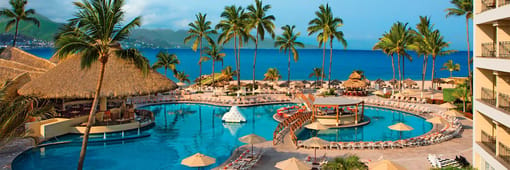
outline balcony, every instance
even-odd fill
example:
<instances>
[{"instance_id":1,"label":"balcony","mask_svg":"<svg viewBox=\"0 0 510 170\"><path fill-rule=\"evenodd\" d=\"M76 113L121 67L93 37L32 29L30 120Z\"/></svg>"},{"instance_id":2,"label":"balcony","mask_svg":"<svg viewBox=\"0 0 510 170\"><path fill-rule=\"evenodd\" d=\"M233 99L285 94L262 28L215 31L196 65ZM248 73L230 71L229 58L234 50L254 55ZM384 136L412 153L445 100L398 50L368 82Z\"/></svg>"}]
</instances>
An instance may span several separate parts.
<instances>
[{"instance_id":1,"label":"balcony","mask_svg":"<svg viewBox=\"0 0 510 170\"><path fill-rule=\"evenodd\" d=\"M490 135L483 131L481 131L481 144L483 144L483 146L487 147L492 153L496 153L496 141L495 137Z\"/></svg>"},{"instance_id":2,"label":"balcony","mask_svg":"<svg viewBox=\"0 0 510 170\"><path fill-rule=\"evenodd\" d=\"M510 4L510 0L500 0L498 3L498 7L499 7Z\"/></svg>"},{"instance_id":3,"label":"balcony","mask_svg":"<svg viewBox=\"0 0 510 170\"><path fill-rule=\"evenodd\" d=\"M510 164L510 147L509 147L505 145L500 142L499 143L499 147L498 149L499 153L498 157L502 160L508 164Z\"/></svg>"},{"instance_id":4,"label":"balcony","mask_svg":"<svg viewBox=\"0 0 510 170\"><path fill-rule=\"evenodd\" d=\"M499 57L504 58L510 58L510 41L503 41L499 42Z\"/></svg>"},{"instance_id":5,"label":"balcony","mask_svg":"<svg viewBox=\"0 0 510 170\"><path fill-rule=\"evenodd\" d=\"M482 6L481 4L482 9L481 10L482 12L492 9L496 8L496 0L482 0Z\"/></svg>"},{"instance_id":6,"label":"balcony","mask_svg":"<svg viewBox=\"0 0 510 170\"><path fill-rule=\"evenodd\" d=\"M482 56L480 57L492 57L492 58L496 57L496 54L495 43L491 42L489 43L483 43L481 44L482 48Z\"/></svg>"},{"instance_id":7,"label":"balcony","mask_svg":"<svg viewBox=\"0 0 510 170\"><path fill-rule=\"evenodd\" d=\"M510 95L503 93L499 93L498 96L498 107L504 110L509 113L510 113Z\"/></svg>"},{"instance_id":8,"label":"balcony","mask_svg":"<svg viewBox=\"0 0 510 170\"><path fill-rule=\"evenodd\" d=\"M495 91L492 89L490 89L482 87L481 90L481 100L484 102L493 106L496 106L496 102Z\"/></svg>"}]
</instances>

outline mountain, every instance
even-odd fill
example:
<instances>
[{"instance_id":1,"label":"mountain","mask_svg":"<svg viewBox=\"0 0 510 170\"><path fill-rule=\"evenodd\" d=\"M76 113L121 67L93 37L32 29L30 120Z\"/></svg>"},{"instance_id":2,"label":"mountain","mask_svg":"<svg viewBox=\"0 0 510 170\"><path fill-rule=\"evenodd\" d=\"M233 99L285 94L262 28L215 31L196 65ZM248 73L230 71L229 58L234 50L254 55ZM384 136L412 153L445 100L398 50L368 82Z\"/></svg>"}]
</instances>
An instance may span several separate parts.
<instances>
[{"instance_id":1,"label":"mountain","mask_svg":"<svg viewBox=\"0 0 510 170\"><path fill-rule=\"evenodd\" d=\"M52 21L48 18L44 16L36 14L35 16L40 22L40 27L38 27L34 24L23 21L20 22L19 31L18 30L19 33L28 37L32 37L36 38L40 40L51 41L53 41L54 36L58 29L62 24ZM5 25L9 20L10 19L2 17L4 18L0 18L0 30L5 30ZM13 26L9 32L10 34L14 34L15 30L15 26L14 28Z\"/></svg>"}]
</instances>

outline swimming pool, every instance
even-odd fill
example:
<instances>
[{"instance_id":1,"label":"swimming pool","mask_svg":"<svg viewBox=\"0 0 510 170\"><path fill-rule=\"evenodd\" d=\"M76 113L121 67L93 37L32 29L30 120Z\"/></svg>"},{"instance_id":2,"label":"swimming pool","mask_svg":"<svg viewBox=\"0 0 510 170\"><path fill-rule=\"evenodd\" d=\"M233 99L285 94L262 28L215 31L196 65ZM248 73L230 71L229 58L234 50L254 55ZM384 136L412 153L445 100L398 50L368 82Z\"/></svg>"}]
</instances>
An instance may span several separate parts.
<instances>
[{"instance_id":1,"label":"swimming pool","mask_svg":"<svg viewBox=\"0 0 510 170\"><path fill-rule=\"evenodd\" d=\"M248 134L254 133L271 141L277 123L272 117L278 108L291 105L287 104L246 107L241 107L240 110L248 121L243 124L225 124L221 123L221 116L230 108L199 104L165 104L142 107L155 112L155 126L142 132L151 135L149 137L124 141L93 143L89 144L84 169L193 169L180 165L181 160L197 152L216 158L217 163L206 168L213 168L224 162L237 147L243 145L237 139ZM405 123L411 126L416 130L402 133L406 137L417 136L427 132L432 128L431 124L416 116L404 113L367 107L365 115L371 118L373 122L368 125L354 129L346 128L340 129L337 134L335 129L319 133L319 137L333 141L335 141L338 134L339 139L350 141L369 140L369 136L376 137L380 130L382 136L391 139L398 137L398 133L386 131L387 127L381 128L387 124L394 123L400 119ZM43 147L28 150L14 160L12 166L14 170L37 169L76 169L81 143L77 143L62 144ZM59 137L59 140L79 139L80 135L67 135ZM303 132L299 137L306 138L309 133ZM92 135L96 138L102 138L102 135ZM134 132L126 132L126 135L138 133ZM120 135L116 133L108 136Z\"/></svg>"},{"instance_id":2,"label":"swimming pool","mask_svg":"<svg viewBox=\"0 0 510 170\"><path fill-rule=\"evenodd\" d=\"M396 140L410 138L419 136L428 132L432 129L433 125L430 123L425 121L424 118L408 113L395 110L375 107L365 107L364 116L369 118L372 121L366 125L358 127L340 128L324 130L318 132L313 130L303 129L297 136L299 140L305 140L313 136L317 136L325 140L332 141L354 142L363 141L394 141ZM392 130L387 127L400 122L401 122L412 127L414 130L401 132Z\"/></svg>"}]
</instances>

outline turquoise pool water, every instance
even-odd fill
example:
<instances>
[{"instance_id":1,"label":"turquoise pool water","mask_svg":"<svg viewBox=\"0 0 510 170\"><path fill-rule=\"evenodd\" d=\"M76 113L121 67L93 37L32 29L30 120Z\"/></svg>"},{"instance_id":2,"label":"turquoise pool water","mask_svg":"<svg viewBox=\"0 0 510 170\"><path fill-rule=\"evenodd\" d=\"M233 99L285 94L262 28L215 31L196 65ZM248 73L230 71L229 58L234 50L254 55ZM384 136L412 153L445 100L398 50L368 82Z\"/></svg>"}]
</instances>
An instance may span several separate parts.
<instances>
[{"instance_id":1,"label":"turquoise pool water","mask_svg":"<svg viewBox=\"0 0 510 170\"><path fill-rule=\"evenodd\" d=\"M142 107L154 111L156 118L156 123L154 127L144 130L143 134L151 134L149 137L125 141L93 143L89 144L85 165L85 169L193 169L180 165L181 160L197 152L203 153L217 159L217 163L205 168L209 169L217 166L228 158L233 150L244 143L239 143L238 138L248 134L254 133L270 140L277 123L272 117L278 108L289 105L273 105L250 107L241 107L240 110L245 116L248 121L243 124L225 124L221 123L221 116L230 108L207 105L195 104L166 104ZM392 113L388 110L376 110L369 107L365 112L372 120L372 124L356 129L341 129L337 134L335 130L320 133L319 137L333 141L337 135L343 140L365 140L376 139L377 136L385 138L398 138L398 133L387 131L386 125L400 119L416 129L410 132L404 132L403 136L408 137L421 135L431 129L432 125L421 118L411 115L398 112ZM15 159L12 165L13 169L18 170L46 169L50 170L59 169L76 169L81 143L73 143L56 145L37 148L26 151ZM80 135L66 135L58 138L58 140L78 140ZM310 133L302 132L300 138L306 138ZM137 131L125 132L125 135L137 134ZM101 139L104 135L92 135L97 139ZM107 138L121 134L108 134Z\"/></svg>"},{"instance_id":2,"label":"turquoise pool water","mask_svg":"<svg viewBox=\"0 0 510 170\"><path fill-rule=\"evenodd\" d=\"M305 140L313 136L317 136L325 140L332 141L356 142L357 141L394 141L396 140L410 138L419 136L428 132L432 129L433 125L431 123L427 122L421 117L411 114L399 111L374 107L365 107L365 117L372 119L369 124L359 127L355 127L334 129L330 129L317 132L317 131L305 129L297 136L299 140ZM413 131L404 131L402 132L391 130L387 127L400 122L401 122L412 127Z\"/></svg>"}]
</instances>

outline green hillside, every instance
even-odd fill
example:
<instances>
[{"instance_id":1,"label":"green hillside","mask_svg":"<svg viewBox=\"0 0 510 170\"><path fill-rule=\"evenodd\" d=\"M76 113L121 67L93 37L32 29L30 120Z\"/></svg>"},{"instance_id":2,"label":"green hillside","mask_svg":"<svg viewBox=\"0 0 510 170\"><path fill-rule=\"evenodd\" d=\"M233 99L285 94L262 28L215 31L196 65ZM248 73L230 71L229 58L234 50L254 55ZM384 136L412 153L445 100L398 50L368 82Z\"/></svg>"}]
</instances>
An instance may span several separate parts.
<instances>
[{"instance_id":1,"label":"green hillside","mask_svg":"<svg viewBox=\"0 0 510 170\"><path fill-rule=\"evenodd\" d=\"M61 24L52 21L46 17L41 15L35 15L36 18L39 19L40 23L40 27L39 28L35 25L31 23L24 22L24 21L20 22L20 25L19 34L25 35L29 37L35 37L42 40L48 41L52 41L56 32L57 32ZM0 18L0 30L5 31L5 26L8 20L7 18ZM13 26L9 32L9 33L13 33L15 32L15 28Z\"/></svg>"}]
</instances>

